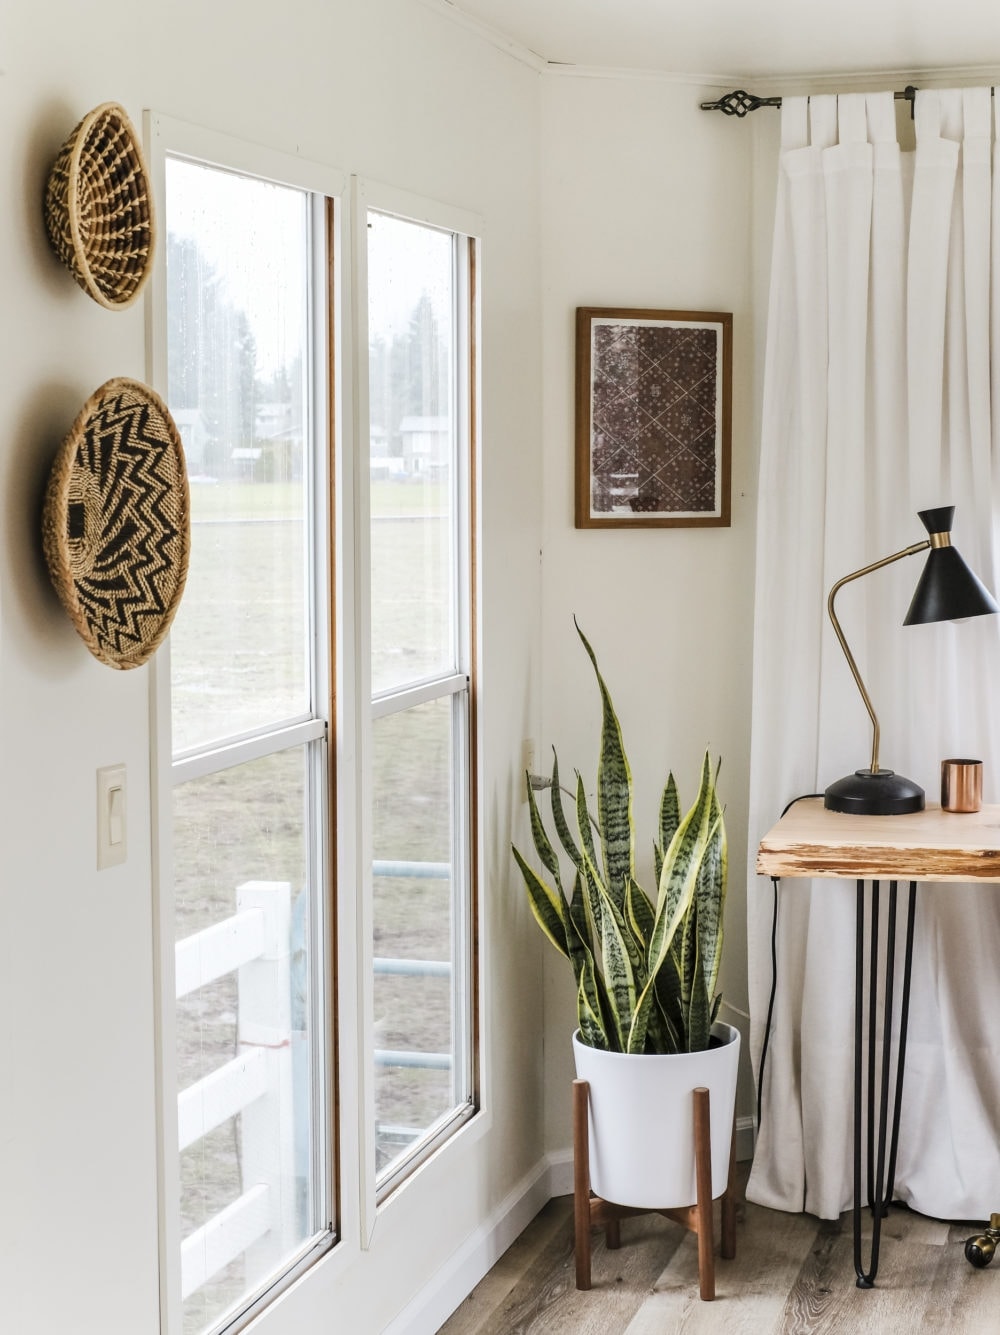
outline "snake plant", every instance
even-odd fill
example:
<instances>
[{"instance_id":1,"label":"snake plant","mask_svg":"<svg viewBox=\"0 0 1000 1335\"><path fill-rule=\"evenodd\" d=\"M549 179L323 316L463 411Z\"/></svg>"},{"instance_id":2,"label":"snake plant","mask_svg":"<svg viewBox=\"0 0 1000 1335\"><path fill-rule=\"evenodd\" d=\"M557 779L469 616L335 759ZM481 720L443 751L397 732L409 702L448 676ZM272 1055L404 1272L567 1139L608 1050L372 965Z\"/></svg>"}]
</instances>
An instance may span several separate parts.
<instances>
[{"instance_id":1,"label":"snake plant","mask_svg":"<svg viewBox=\"0 0 1000 1335\"><path fill-rule=\"evenodd\" d=\"M662 793L653 856L658 891L652 899L636 881L632 779L618 718L592 647L577 624L576 629L594 668L603 712L595 816L591 812L579 771L569 818L566 813L555 751L551 778L542 784L550 790L552 823L571 870L568 894L559 857L542 820L530 775L526 777L532 838L544 872L537 873L514 846L513 854L526 884L531 909L544 934L571 963L576 981L579 1028L583 1042L598 1049L637 1054L699 1051L708 1047L711 1027L722 998L716 994L723 937L723 914L727 875L727 842L711 759L706 752L696 801L682 818L676 782L671 772Z\"/></svg>"}]
</instances>

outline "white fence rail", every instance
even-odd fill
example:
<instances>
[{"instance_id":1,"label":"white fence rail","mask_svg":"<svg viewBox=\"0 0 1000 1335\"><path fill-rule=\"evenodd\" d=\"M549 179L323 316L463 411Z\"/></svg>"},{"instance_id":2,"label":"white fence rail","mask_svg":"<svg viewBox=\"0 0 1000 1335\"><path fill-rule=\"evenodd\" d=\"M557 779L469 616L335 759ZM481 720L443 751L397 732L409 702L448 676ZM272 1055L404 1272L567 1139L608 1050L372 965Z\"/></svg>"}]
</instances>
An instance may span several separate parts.
<instances>
[{"instance_id":1,"label":"white fence rail","mask_svg":"<svg viewBox=\"0 0 1000 1335\"><path fill-rule=\"evenodd\" d=\"M246 1257L248 1287L267 1276L283 1255L303 1240L297 1233L295 1114L293 1091L293 1049L305 1036L293 1030L291 1004L291 895L289 883L256 881L238 886L236 915L175 943L175 995L179 1000L228 975L237 972L237 1054L178 1094L178 1148L183 1151L240 1113L242 1194L181 1241L181 1296L188 1297L241 1255ZM373 963L376 974L451 977L451 962L378 958ZM376 1065L449 1069L453 1061L449 1053L378 1050L373 1054ZM376 875L447 879L451 873L447 863L379 862L373 868Z\"/></svg>"},{"instance_id":2,"label":"white fence rail","mask_svg":"<svg viewBox=\"0 0 1000 1335\"><path fill-rule=\"evenodd\" d=\"M181 1289L185 1299L242 1254L246 1256L248 1285L265 1276L296 1242L296 1195L292 1079L292 1030L290 982L291 896L288 882L248 882L237 888L237 914L175 944L176 995L179 999L235 971L238 978L237 1054L178 1094L178 1144L183 1151L237 1114L241 1114L241 1173L244 1190L240 1196L183 1239L181 1247Z\"/></svg>"}]
</instances>

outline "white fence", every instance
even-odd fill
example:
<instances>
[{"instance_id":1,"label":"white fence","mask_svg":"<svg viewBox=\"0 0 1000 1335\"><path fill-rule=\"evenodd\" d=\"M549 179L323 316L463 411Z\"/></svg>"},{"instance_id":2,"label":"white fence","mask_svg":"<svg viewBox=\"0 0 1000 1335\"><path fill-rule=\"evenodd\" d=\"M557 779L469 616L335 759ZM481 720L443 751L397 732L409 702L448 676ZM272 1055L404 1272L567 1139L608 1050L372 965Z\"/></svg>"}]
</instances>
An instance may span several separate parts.
<instances>
[{"instance_id":1,"label":"white fence","mask_svg":"<svg viewBox=\"0 0 1000 1335\"><path fill-rule=\"evenodd\" d=\"M238 1113L242 1113L242 1195L181 1241L181 1288L185 1299L241 1254L246 1254L248 1287L268 1274L297 1242L292 1043L302 1037L292 1032L290 979L291 923L291 888L286 882L247 882L237 889L237 914L176 944L176 995L178 999L232 972L238 971L237 1055L181 1092L178 1097L178 1147L182 1151Z\"/></svg>"},{"instance_id":2,"label":"white fence","mask_svg":"<svg viewBox=\"0 0 1000 1335\"><path fill-rule=\"evenodd\" d=\"M306 1063L305 1033L293 1028L291 974L293 940L290 884L255 880L237 887L237 914L175 944L175 995L177 1000L235 971L238 975L237 1055L183 1090L178 1097L178 1149L183 1151L237 1114L242 1114L242 1194L181 1241L181 1288L185 1299L240 1256L246 1254L246 1288L253 1287L273 1271L283 1257L304 1240L297 1212L303 1166L296 1163L296 1111L303 1140L307 1108L295 1108L296 1063ZM451 1069L451 1053L375 1050L375 1065ZM374 962L375 973L451 977L450 962L378 958ZM373 867L376 876L449 878L450 867L438 863L380 862Z\"/></svg>"}]
</instances>

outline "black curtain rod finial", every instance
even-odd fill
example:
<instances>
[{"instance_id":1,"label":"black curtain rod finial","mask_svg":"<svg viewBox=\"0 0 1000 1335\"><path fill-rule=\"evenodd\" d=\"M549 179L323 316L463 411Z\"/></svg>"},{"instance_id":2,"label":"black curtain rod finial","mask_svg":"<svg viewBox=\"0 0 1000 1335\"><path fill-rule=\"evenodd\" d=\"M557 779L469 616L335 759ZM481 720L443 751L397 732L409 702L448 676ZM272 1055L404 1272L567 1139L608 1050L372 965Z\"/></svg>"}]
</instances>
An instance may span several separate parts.
<instances>
[{"instance_id":1,"label":"black curtain rod finial","mask_svg":"<svg viewBox=\"0 0 1000 1335\"><path fill-rule=\"evenodd\" d=\"M751 112L766 106L781 107L781 97L760 98L741 89L730 93L713 102L704 102L700 104L702 110L719 110L727 115L743 118Z\"/></svg>"}]
</instances>

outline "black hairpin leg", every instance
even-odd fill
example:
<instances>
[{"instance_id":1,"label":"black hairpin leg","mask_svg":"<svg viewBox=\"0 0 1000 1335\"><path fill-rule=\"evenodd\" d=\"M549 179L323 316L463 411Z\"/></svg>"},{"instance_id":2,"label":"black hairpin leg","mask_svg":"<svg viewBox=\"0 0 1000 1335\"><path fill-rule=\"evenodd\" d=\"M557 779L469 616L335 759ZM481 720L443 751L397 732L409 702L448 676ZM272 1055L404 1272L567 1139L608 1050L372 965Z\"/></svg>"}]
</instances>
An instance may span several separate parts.
<instances>
[{"instance_id":1,"label":"black hairpin leg","mask_svg":"<svg viewBox=\"0 0 1000 1335\"><path fill-rule=\"evenodd\" d=\"M872 1288L878 1269L881 1220L887 1213L893 1195L909 1010L916 883L911 881L909 889L895 1084L890 1123L889 1092L892 1057L891 1053L897 904L897 881L890 882L887 928L882 1055L877 1116L877 1151L876 1146L875 1066L879 901L879 882L873 882L870 937L868 953L869 975L869 1005L867 1083L867 1135L868 1203L874 1213L869 1268L863 1266L861 1251L861 1213L863 1064L864 938L864 880L857 880L855 1031L854 1174L853 1228L854 1232L854 1261L858 1288Z\"/></svg>"}]
</instances>

